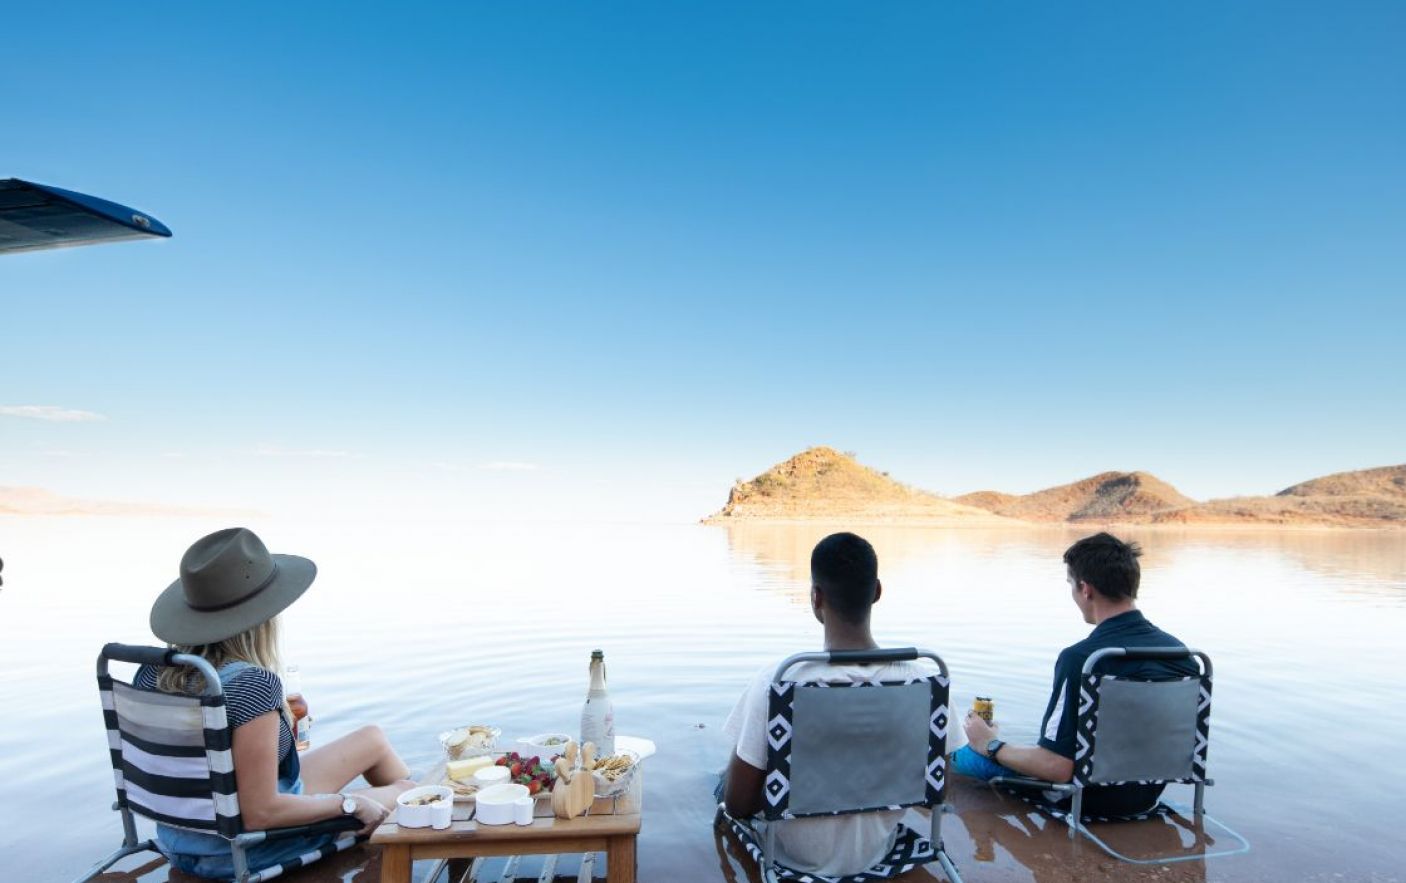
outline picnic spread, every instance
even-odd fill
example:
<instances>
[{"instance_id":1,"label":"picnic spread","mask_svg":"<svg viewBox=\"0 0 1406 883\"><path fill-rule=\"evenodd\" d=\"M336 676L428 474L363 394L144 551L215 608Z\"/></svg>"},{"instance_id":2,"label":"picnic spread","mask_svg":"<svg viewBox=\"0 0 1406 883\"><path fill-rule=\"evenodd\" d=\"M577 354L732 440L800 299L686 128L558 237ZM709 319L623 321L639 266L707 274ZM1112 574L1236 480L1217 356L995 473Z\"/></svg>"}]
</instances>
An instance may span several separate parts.
<instances>
[{"instance_id":1,"label":"picnic spread","mask_svg":"<svg viewBox=\"0 0 1406 883\"><path fill-rule=\"evenodd\" d=\"M440 734L445 757L420 779L420 786L401 795L393 812L372 834L371 843L383 847L382 883L409 883L413 861L421 859L465 859L522 854L605 853L610 883L632 883L635 879L635 841L639 831L642 790L641 765L655 749L649 740L620 736L610 754L598 753L593 742L581 745L562 733L519 738L510 750L499 745L500 729L476 723Z\"/></svg>"}]
</instances>

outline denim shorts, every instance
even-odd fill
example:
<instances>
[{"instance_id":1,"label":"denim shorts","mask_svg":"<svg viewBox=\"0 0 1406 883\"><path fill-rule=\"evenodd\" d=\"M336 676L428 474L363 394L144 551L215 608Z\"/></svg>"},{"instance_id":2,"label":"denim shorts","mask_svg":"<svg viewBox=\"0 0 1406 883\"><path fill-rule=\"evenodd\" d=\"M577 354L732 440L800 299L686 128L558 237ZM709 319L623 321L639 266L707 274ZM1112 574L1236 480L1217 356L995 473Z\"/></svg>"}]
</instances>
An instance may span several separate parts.
<instances>
[{"instance_id":1,"label":"denim shorts","mask_svg":"<svg viewBox=\"0 0 1406 883\"><path fill-rule=\"evenodd\" d=\"M293 837L259 844L246 850L249 869L254 872L278 865L320 848L334 841L340 835L326 834L312 837ZM167 858L172 867L201 878L229 880L234 878L232 854L227 848L222 854L208 855L195 855L180 853L168 853Z\"/></svg>"}]
</instances>

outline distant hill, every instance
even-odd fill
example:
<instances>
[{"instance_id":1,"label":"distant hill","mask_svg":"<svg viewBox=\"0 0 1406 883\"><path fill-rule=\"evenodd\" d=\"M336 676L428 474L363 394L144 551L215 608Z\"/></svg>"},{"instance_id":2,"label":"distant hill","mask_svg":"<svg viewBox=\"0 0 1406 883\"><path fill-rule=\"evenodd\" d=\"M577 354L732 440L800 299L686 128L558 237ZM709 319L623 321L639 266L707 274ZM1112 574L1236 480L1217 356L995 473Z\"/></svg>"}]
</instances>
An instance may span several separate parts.
<instances>
[{"instance_id":1,"label":"distant hill","mask_svg":"<svg viewBox=\"0 0 1406 883\"><path fill-rule=\"evenodd\" d=\"M146 503L78 499L63 496L41 488L29 487L0 487L0 515L149 515L172 516L247 515L255 513L229 509L205 509Z\"/></svg>"},{"instance_id":2,"label":"distant hill","mask_svg":"<svg viewBox=\"0 0 1406 883\"><path fill-rule=\"evenodd\" d=\"M1184 495L1166 482L1146 472L1108 472L1022 496L985 490L950 499L907 486L828 447L812 447L749 480L736 482L723 509L704 520L710 524L738 521L832 520L982 526L1016 525L1024 523L1074 523L1379 528L1406 528L1406 465L1339 473L1296 484L1270 497L1240 497L1199 502Z\"/></svg>"},{"instance_id":3,"label":"distant hill","mask_svg":"<svg viewBox=\"0 0 1406 883\"><path fill-rule=\"evenodd\" d=\"M1304 526L1371 527L1406 526L1406 464L1331 474L1291 486L1270 497L1244 497L1214 500L1181 510L1159 513L1153 520L1158 523L1217 524L1229 523Z\"/></svg>"},{"instance_id":4,"label":"distant hill","mask_svg":"<svg viewBox=\"0 0 1406 883\"><path fill-rule=\"evenodd\" d=\"M1222 524L1347 527L1365 528L1406 527L1406 501L1373 495L1293 495L1289 496L1277 495L1270 497L1244 497L1213 500L1182 509L1156 513L1151 520L1160 524Z\"/></svg>"},{"instance_id":5,"label":"distant hill","mask_svg":"<svg viewBox=\"0 0 1406 883\"><path fill-rule=\"evenodd\" d=\"M956 497L955 502L981 507L1000 515L1034 522L1143 521L1156 513L1195 505L1195 501L1183 495L1170 485L1145 472L1106 472L1072 483L1021 496L985 491Z\"/></svg>"},{"instance_id":6,"label":"distant hill","mask_svg":"<svg viewBox=\"0 0 1406 883\"><path fill-rule=\"evenodd\" d=\"M1300 483L1279 492L1276 496L1283 497L1291 496L1298 497L1327 496L1338 497L1363 496L1377 496L1393 499L1406 500L1406 464L1401 465L1338 473Z\"/></svg>"},{"instance_id":7,"label":"distant hill","mask_svg":"<svg viewBox=\"0 0 1406 883\"><path fill-rule=\"evenodd\" d=\"M942 523L965 526L999 525L1011 522L986 510L961 504L902 484L884 474L858 463L853 457L824 446L810 448L773 467L749 481L736 482L723 509L704 520L709 523L724 523L740 520L843 520L857 522L905 522Z\"/></svg>"}]
</instances>

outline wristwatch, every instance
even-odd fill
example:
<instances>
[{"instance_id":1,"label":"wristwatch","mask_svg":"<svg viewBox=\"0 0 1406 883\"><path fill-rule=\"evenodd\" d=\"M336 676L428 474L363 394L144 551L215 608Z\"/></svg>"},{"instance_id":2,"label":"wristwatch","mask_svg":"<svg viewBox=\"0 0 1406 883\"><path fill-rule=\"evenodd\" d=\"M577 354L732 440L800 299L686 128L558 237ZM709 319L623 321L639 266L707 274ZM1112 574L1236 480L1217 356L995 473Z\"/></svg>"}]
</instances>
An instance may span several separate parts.
<instances>
[{"instance_id":1,"label":"wristwatch","mask_svg":"<svg viewBox=\"0 0 1406 883\"><path fill-rule=\"evenodd\" d=\"M354 815L357 805L355 800L351 797L345 794L338 794L342 798L341 807L342 814L350 816Z\"/></svg>"},{"instance_id":2,"label":"wristwatch","mask_svg":"<svg viewBox=\"0 0 1406 883\"><path fill-rule=\"evenodd\" d=\"M995 761L998 751L1007 744L1002 740L998 738L993 738L987 743L986 750L988 759Z\"/></svg>"}]
</instances>

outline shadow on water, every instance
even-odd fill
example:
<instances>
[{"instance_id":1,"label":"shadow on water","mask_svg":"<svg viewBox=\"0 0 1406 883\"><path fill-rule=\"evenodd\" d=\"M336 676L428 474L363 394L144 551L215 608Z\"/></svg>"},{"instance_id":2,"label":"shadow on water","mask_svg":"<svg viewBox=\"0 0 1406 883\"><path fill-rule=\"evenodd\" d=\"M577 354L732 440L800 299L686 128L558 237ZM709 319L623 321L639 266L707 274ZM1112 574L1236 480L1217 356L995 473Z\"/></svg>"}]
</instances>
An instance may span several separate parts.
<instances>
[{"instance_id":1,"label":"shadow on water","mask_svg":"<svg viewBox=\"0 0 1406 883\"><path fill-rule=\"evenodd\" d=\"M310 867L289 873L278 878L293 883L349 883L373 883L380 879L380 865L379 850L365 846L359 846L330 857ZM209 883L202 878L196 877L170 867L162 857L147 858L150 854L131 858L118 865L119 870L111 870L94 878L94 883Z\"/></svg>"},{"instance_id":2,"label":"shadow on water","mask_svg":"<svg viewBox=\"0 0 1406 883\"><path fill-rule=\"evenodd\" d=\"M1069 839L1067 826L1041 813L1017 797L958 778L952 788L959 824L944 829L949 849L967 880L1028 880L1037 883L1059 883L1102 878L1123 881L1155 880L1176 883L1199 883L1208 879L1207 861L1184 861L1165 864L1137 865L1117 861L1083 838ZM1172 816L1135 822L1094 825L1093 831L1115 848L1134 858L1201 855L1215 846L1215 840L1189 818ZM1209 868L1223 867L1211 858Z\"/></svg>"}]
</instances>

